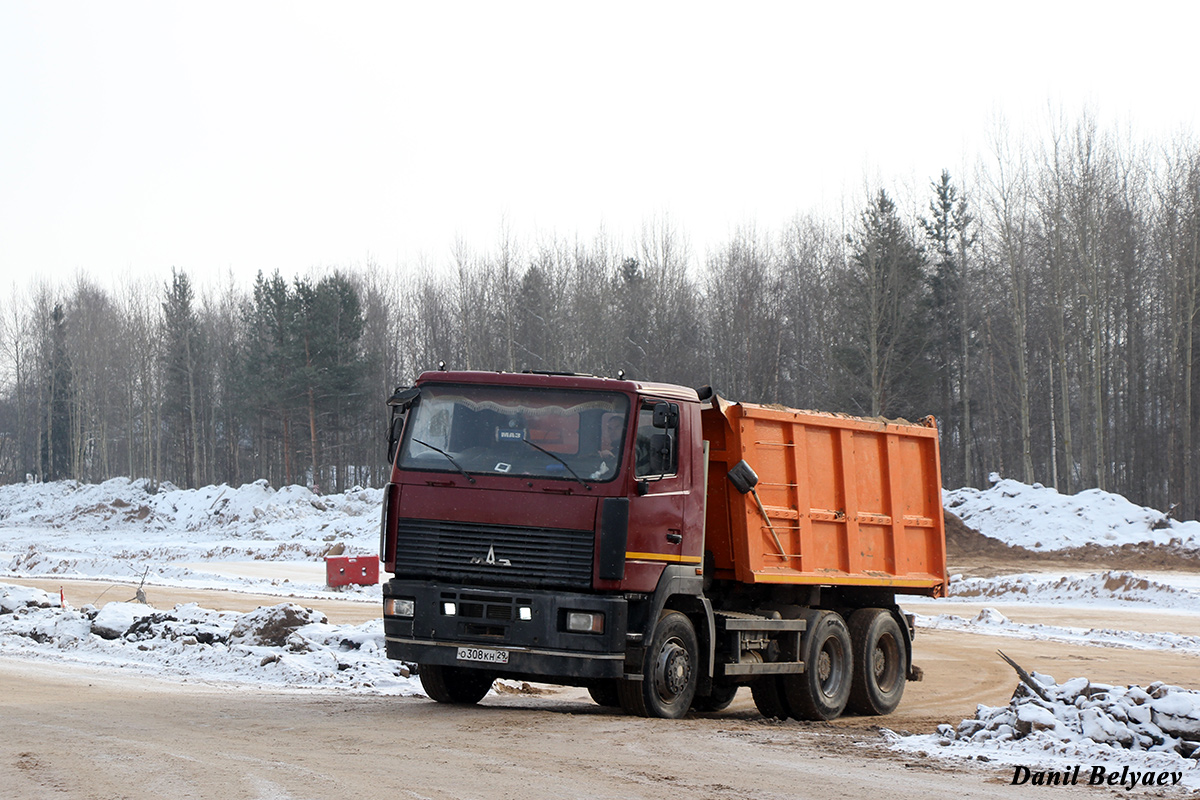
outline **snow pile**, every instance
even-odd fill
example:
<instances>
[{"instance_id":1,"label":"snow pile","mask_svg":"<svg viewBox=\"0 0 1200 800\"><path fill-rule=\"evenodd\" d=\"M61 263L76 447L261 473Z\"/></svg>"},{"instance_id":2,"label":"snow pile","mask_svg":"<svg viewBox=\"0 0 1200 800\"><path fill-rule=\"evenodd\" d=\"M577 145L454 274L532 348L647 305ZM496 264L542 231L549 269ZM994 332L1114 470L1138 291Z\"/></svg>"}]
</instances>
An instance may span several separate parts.
<instances>
[{"instance_id":1,"label":"snow pile","mask_svg":"<svg viewBox=\"0 0 1200 800\"><path fill-rule=\"evenodd\" d=\"M958 631L1030 640L1051 641L1073 644L1137 650L1163 650L1200 655L1200 637L1168 632L1152 632L1060 626L1056 625L1019 623L1011 620L995 608L985 608L975 617L970 619L952 614L929 616L916 615L916 626L923 629Z\"/></svg>"},{"instance_id":2,"label":"snow pile","mask_svg":"<svg viewBox=\"0 0 1200 800\"><path fill-rule=\"evenodd\" d=\"M193 531L221 528L229 538L249 538L288 532L294 537L316 529L325 530L337 517L362 517L369 512L377 517L382 491L357 488L341 494L319 496L300 486L288 486L274 491L264 479L235 488L224 484L183 491L166 482L156 487L146 479L115 478L100 484L81 484L75 481L0 486L0 526L9 527L32 525L61 528L83 525L94 531L123 529ZM343 528L346 533L356 533L358 528Z\"/></svg>"},{"instance_id":3,"label":"snow pile","mask_svg":"<svg viewBox=\"0 0 1200 800\"><path fill-rule=\"evenodd\" d=\"M949 588L949 600L970 601L1001 598L1006 602L1044 603L1048 604L1083 603L1094 606L1145 606L1200 611L1200 589L1179 585L1172 585L1128 571L1107 571L1098 573L1055 576L1022 574L983 578L967 578L952 576Z\"/></svg>"},{"instance_id":4,"label":"snow pile","mask_svg":"<svg viewBox=\"0 0 1200 800\"><path fill-rule=\"evenodd\" d=\"M968 488L942 492L944 507L955 513L967 524L987 536L1035 551L1052 551L1094 544L1110 546L1147 542L1168 544L1174 541L1187 548L1200 548L1200 522L1181 522L1170 520L1161 512L1133 504L1121 496L1094 489L1071 495L1064 495L1040 484L1026 485L1010 479L999 479L987 490Z\"/></svg>"},{"instance_id":5,"label":"snow pile","mask_svg":"<svg viewBox=\"0 0 1200 800\"><path fill-rule=\"evenodd\" d=\"M333 547L358 556L377 552L381 490L356 488L341 494L319 496L300 486L273 489L263 480L236 488L223 485L183 491L164 483L156 488L147 481L118 478L93 486L70 481L0 486L0 573L15 577L42 576L82 577L119 581L140 580L145 574L148 585L209 586L216 584L268 592L279 583L261 574L241 578L218 577L197 565L239 562L306 564L313 581L297 587L294 573L288 588L309 596L325 591L322 557ZM377 588L343 590L377 600Z\"/></svg>"},{"instance_id":6,"label":"snow pile","mask_svg":"<svg viewBox=\"0 0 1200 800\"><path fill-rule=\"evenodd\" d=\"M0 584L0 655L39 658L128 670L185 681L223 682L279 688L334 690L368 694L423 695L419 682L402 663L386 659L381 619L355 626L327 624L324 614L288 602L246 613L220 612L185 603L165 612L146 605L112 602L99 609L90 605L78 610L60 608L58 598L36 589Z\"/></svg>"},{"instance_id":7,"label":"snow pile","mask_svg":"<svg viewBox=\"0 0 1200 800\"><path fill-rule=\"evenodd\" d=\"M1140 774L1180 775L1176 785L1200 789L1200 693L1161 683L1123 687L1090 682L1087 678L1076 678L1059 685L1049 675L1032 675L1037 691L1020 682L1008 707L979 706L974 718L962 721L957 727L942 724L934 735L901 737L888 731L893 746L907 751L940 749L939 755L979 758L1011 764L1035 764L1040 769L1069 769L1075 765L1117 764L1123 767Z\"/></svg>"},{"instance_id":8,"label":"snow pile","mask_svg":"<svg viewBox=\"0 0 1200 800\"><path fill-rule=\"evenodd\" d=\"M22 608L31 607L48 608L51 604L50 596L43 591L32 587L0 585L0 614L6 614L13 613Z\"/></svg>"}]
</instances>

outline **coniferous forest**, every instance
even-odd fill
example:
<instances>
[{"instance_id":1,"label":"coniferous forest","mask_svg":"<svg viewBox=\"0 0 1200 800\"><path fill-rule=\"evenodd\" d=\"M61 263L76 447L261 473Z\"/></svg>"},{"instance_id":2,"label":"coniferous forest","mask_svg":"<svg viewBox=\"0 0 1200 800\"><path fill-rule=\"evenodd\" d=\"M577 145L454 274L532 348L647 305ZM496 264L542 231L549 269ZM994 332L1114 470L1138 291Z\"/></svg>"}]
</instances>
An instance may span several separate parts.
<instances>
[{"instance_id":1,"label":"coniferous forest","mask_svg":"<svg viewBox=\"0 0 1200 800\"><path fill-rule=\"evenodd\" d=\"M1191 519L1200 515L1200 149L1195 141L1130 142L1084 117L1031 141L994 140L992 151L970 175L936 175L911 199L881 185L865 191L836 218L802 214L780 229L745 228L700 254L667 218L647 222L637 237L521 238L505 233L488 249L454 246L443 264L358 266L235 279L198 288L187 270L164 265L164 279L107 284L83 271L66 284L16 283L0 306L0 481L75 479L90 482L124 475L186 487L223 482L304 483L329 491L384 481L386 397L425 369L562 370L713 387L725 398L874 416L939 419L944 485L984 485L990 472L1071 492L1098 487Z\"/></svg>"}]
</instances>

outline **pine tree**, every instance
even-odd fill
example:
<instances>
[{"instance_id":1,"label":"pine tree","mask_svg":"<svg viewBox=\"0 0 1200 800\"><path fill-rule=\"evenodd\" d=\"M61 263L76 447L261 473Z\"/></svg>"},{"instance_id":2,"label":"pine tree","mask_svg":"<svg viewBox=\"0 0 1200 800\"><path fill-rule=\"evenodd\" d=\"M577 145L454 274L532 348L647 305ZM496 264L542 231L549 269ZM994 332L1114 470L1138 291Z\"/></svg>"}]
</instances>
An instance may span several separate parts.
<instances>
[{"instance_id":1,"label":"pine tree","mask_svg":"<svg viewBox=\"0 0 1200 800\"><path fill-rule=\"evenodd\" d=\"M247 396L256 413L256 432L259 474L275 482L292 483L294 479L291 424L296 410L296 390L293 372L293 328L294 300L284 279L277 270L269 280L260 273L256 277L251 301L246 310L248 337L245 370Z\"/></svg>"},{"instance_id":2,"label":"pine tree","mask_svg":"<svg viewBox=\"0 0 1200 800\"><path fill-rule=\"evenodd\" d=\"M947 171L943 170L940 181L930 184L935 194L929 205L930 218L920 220L934 260L926 303L930 326L929 357L931 370L937 377L938 394L936 412L942 421L942 435L962 449L962 473L952 483L966 485L973 484L971 472L972 446L970 426L970 306L969 301L968 256L975 246L974 220L965 197L960 196ZM947 463L946 473L952 474L956 468Z\"/></svg>"},{"instance_id":3,"label":"pine tree","mask_svg":"<svg viewBox=\"0 0 1200 800\"><path fill-rule=\"evenodd\" d=\"M314 284L309 280L296 280L291 300L294 310L287 354L292 362L291 372L295 379L297 391L305 402L308 424L312 484L319 485L324 479L322 444L323 439L334 446L335 486L343 489L347 470L343 455L346 431L342 423L353 419L365 400L363 390L366 379L366 364L361 355L359 344L364 324L357 291L344 275L336 273Z\"/></svg>"},{"instance_id":4,"label":"pine tree","mask_svg":"<svg viewBox=\"0 0 1200 800\"><path fill-rule=\"evenodd\" d=\"M847 298L851 314L851 346L844 354L850 372L857 376L860 387L866 390L867 405L871 416L910 414L923 408L928 380L920 360L925 344L925 330L920 314L920 300L924 285L924 260L921 250L899 217L895 204L883 189L861 214L858 231L848 238L853 251Z\"/></svg>"},{"instance_id":5,"label":"pine tree","mask_svg":"<svg viewBox=\"0 0 1200 800\"><path fill-rule=\"evenodd\" d=\"M653 370L647 368L647 340L649 299L646 295L646 277L644 269L638 259L629 257L622 262L618 276L617 296L620 321L620 329L623 339L619 346L621 366L630 378L647 379Z\"/></svg>"},{"instance_id":6,"label":"pine tree","mask_svg":"<svg viewBox=\"0 0 1200 800\"><path fill-rule=\"evenodd\" d=\"M545 271L540 265L534 264L527 269L521 280L518 295L519 315L517 319L515 338L515 361L525 369L542 370L555 369L558 365L550 365L546 357L549 349L547 317L551 314L546 301L547 291Z\"/></svg>"},{"instance_id":7,"label":"pine tree","mask_svg":"<svg viewBox=\"0 0 1200 800\"><path fill-rule=\"evenodd\" d=\"M336 468L334 488L340 492L348 487L350 466L348 451L355 429L364 430L362 422L372 417L378 407L367 391L371 366L363 351L361 340L366 325L357 288L343 273L336 272L318 282L317 288L327 310L325 317L330 347L327 356L326 378L323 383L319 406L328 416L328 429L333 446L333 463ZM369 436L375 432L375 427L369 425L364 428Z\"/></svg>"},{"instance_id":8,"label":"pine tree","mask_svg":"<svg viewBox=\"0 0 1200 800\"><path fill-rule=\"evenodd\" d=\"M193 305L194 295L187 273L172 269L172 282L166 288L163 303L165 343L163 353L165 379L163 409L167 450L175 453L182 458L183 469L175 475L187 486L194 487L201 485L200 427L199 396L201 339L198 319Z\"/></svg>"},{"instance_id":9,"label":"pine tree","mask_svg":"<svg viewBox=\"0 0 1200 800\"><path fill-rule=\"evenodd\" d=\"M46 480L60 480L71 476L72 430L72 416L74 405L73 372L66 345L67 331L65 313L61 304L55 304L50 317L51 335L49 358L45 368L47 387L46 421L41 449L42 473Z\"/></svg>"}]
</instances>

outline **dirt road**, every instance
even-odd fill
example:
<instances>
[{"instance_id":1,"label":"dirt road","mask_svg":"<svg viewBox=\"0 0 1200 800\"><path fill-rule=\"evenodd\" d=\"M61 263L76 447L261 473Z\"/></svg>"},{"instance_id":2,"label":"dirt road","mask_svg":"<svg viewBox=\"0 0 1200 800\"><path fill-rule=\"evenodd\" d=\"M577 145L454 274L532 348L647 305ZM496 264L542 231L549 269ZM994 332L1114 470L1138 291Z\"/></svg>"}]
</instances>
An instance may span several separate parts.
<instances>
[{"instance_id":1,"label":"dirt road","mask_svg":"<svg viewBox=\"0 0 1200 800\"><path fill-rule=\"evenodd\" d=\"M637 719L606 713L574 691L539 696L499 695L467 710L420 700L238 691L174 685L50 665L31 673L27 663L0 660L0 689L4 734L0 741L4 798L377 798L613 798L840 798L888 789L888 796L941 798L1013 796L997 771L958 771L887 755L855 743L876 736L843 736L828 728L765 722L744 711L675 721Z\"/></svg>"},{"instance_id":2,"label":"dirt road","mask_svg":"<svg viewBox=\"0 0 1200 800\"><path fill-rule=\"evenodd\" d=\"M0 798L482 798L714 798L804 798L816 800L885 793L887 797L1015 797L1011 769L981 764L950 766L937 761L893 754L883 748L877 725L919 733L973 715L976 703L1005 704L1015 685L1014 673L994 655L999 647L1026 666L1064 679L1078 674L1113 683L1164 681L1195 685L1199 659L1168 653L1048 644L945 631L921 632L915 647L927 680L910 685L899 711L886 719L847 717L830 724L765 722L755 711L746 689L726 712L671 721L630 718L597 707L578 689L490 695L479 708L446 707L424 700L236 689L171 683L108 671L0 658ZM238 607L249 598L202 592L189 598L210 607ZM346 617L363 615L361 604L347 604ZM1099 792L1081 787L1055 793Z\"/></svg>"}]
</instances>

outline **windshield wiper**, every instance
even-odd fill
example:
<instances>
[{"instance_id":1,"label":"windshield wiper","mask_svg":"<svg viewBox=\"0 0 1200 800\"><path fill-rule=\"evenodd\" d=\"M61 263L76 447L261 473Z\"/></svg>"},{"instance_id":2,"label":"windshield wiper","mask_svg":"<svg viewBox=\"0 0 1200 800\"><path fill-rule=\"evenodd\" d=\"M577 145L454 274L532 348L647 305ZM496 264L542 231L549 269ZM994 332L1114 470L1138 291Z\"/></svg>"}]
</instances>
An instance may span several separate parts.
<instances>
[{"instance_id":1,"label":"windshield wiper","mask_svg":"<svg viewBox=\"0 0 1200 800\"><path fill-rule=\"evenodd\" d=\"M582 485L586 489L590 491L591 487L579 477L566 461L556 454L546 449L527 439L521 439L527 444L554 459L564 466L574 479Z\"/></svg>"},{"instance_id":2,"label":"windshield wiper","mask_svg":"<svg viewBox=\"0 0 1200 800\"><path fill-rule=\"evenodd\" d=\"M413 441L443 455L471 484L477 483L475 478L468 473L449 453L439 448L421 440L413 438Z\"/></svg>"}]
</instances>

